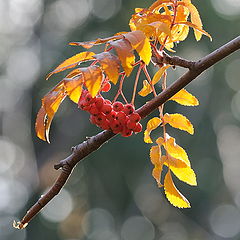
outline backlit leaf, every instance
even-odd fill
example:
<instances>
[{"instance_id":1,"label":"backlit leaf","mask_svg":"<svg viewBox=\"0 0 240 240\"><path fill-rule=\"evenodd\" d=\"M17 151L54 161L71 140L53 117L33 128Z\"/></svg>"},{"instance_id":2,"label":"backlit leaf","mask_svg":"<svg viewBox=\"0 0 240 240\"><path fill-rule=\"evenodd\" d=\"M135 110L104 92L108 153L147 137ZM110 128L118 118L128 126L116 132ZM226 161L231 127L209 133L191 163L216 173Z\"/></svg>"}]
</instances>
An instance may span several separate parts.
<instances>
[{"instance_id":1,"label":"backlit leaf","mask_svg":"<svg viewBox=\"0 0 240 240\"><path fill-rule=\"evenodd\" d=\"M63 62L60 65L47 75L46 79L48 80L53 74L63 71L67 69L72 68L76 66L81 62L93 59L93 57L92 56L96 54L92 52L81 52L67 59Z\"/></svg>"},{"instance_id":2,"label":"backlit leaf","mask_svg":"<svg viewBox=\"0 0 240 240\"><path fill-rule=\"evenodd\" d=\"M167 123L171 125L172 127L180 129L186 131L191 134L195 133L194 132L194 129L192 124L191 123L186 117L182 115L177 113L178 114L170 114L166 113L164 116L164 123Z\"/></svg>"},{"instance_id":3,"label":"backlit leaf","mask_svg":"<svg viewBox=\"0 0 240 240\"><path fill-rule=\"evenodd\" d=\"M188 165L190 165L190 164L186 151L181 147L177 144L176 145L175 139L171 137L167 134L167 138L166 142L163 143L163 145L168 154L169 154L173 157L177 159L179 159L183 161Z\"/></svg>"},{"instance_id":4,"label":"backlit leaf","mask_svg":"<svg viewBox=\"0 0 240 240\"><path fill-rule=\"evenodd\" d=\"M149 64L151 59L152 53L150 43L148 39L142 31L138 30L137 31L129 32L125 34L123 34L126 39L130 42L132 46L138 53L141 58L145 63L147 65Z\"/></svg>"},{"instance_id":5,"label":"backlit leaf","mask_svg":"<svg viewBox=\"0 0 240 240\"><path fill-rule=\"evenodd\" d=\"M163 157L162 159L165 165L169 167L170 169L178 179L190 185L195 186L197 185L196 176L196 175L191 167L189 166L184 162L178 159L172 157L168 155L168 157L164 156Z\"/></svg>"},{"instance_id":6,"label":"backlit leaf","mask_svg":"<svg viewBox=\"0 0 240 240\"><path fill-rule=\"evenodd\" d=\"M150 150L150 158L153 165L158 164L160 163L161 155L161 148L158 146L152 146Z\"/></svg>"},{"instance_id":7,"label":"backlit leaf","mask_svg":"<svg viewBox=\"0 0 240 240\"><path fill-rule=\"evenodd\" d=\"M108 77L110 81L114 83L115 85L117 82L119 77L120 63L118 58L114 55L108 52L104 52L97 54L93 56L94 58L98 60L102 68Z\"/></svg>"},{"instance_id":8,"label":"backlit leaf","mask_svg":"<svg viewBox=\"0 0 240 240\"><path fill-rule=\"evenodd\" d=\"M199 105L199 103L198 99L186 90L184 89L182 89L172 97L168 100L172 100L175 101L180 104L182 105L189 106L195 106Z\"/></svg>"},{"instance_id":9,"label":"backlit leaf","mask_svg":"<svg viewBox=\"0 0 240 240\"><path fill-rule=\"evenodd\" d=\"M123 68L127 76L129 76L131 73L133 69L133 65L135 62L135 57L132 51L133 50L129 42L125 39L119 39L121 40L117 40L110 43L115 49L121 62Z\"/></svg>"},{"instance_id":10,"label":"backlit leaf","mask_svg":"<svg viewBox=\"0 0 240 240\"><path fill-rule=\"evenodd\" d=\"M166 70L167 69L171 66L169 65L165 66L164 66L159 69L155 74L152 80L152 84L154 85L159 81Z\"/></svg>"},{"instance_id":11,"label":"backlit leaf","mask_svg":"<svg viewBox=\"0 0 240 240\"><path fill-rule=\"evenodd\" d=\"M144 80L143 83L143 87L138 93L139 95L144 97L148 95L148 94L152 92L152 88L150 84L149 84L147 80Z\"/></svg>"},{"instance_id":12,"label":"backlit leaf","mask_svg":"<svg viewBox=\"0 0 240 240\"><path fill-rule=\"evenodd\" d=\"M174 184L172 179L170 171L168 171L165 177L164 182L164 190L167 198L172 205L179 208L189 208L191 207L189 202L179 191Z\"/></svg>"},{"instance_id":13,"label":"backlit leaf","mask_svg":"<svg viewBox=\"0 0 240 240\"><path fill-rule=\"evenodd\" d=\"M46 137L45 134L46 130L46 126L47 116L46 111L42 105L38 112L35 124L35 128L36 134L39 138L45 141L46 141Z\"/></svg>"},{"instance_id":14,"label":"backlit leaf","mask_svg":"<svg viewBox=\"0 0 240 240\"><path fill-rule=\"evenodd\" d=\"M161 123L162 122L160 118L156 117L153 118L148 121L146 130L144 132L144 141L147 143L152 143L152 140L150 136L151 132L158 127Z\"/></svg>"},{"instance_id":15,"label":"backlit leaf","mask_svg":"<svg viewBox=\"0 0 240 240\"><path fill-rule=\"evenodd\" d=\"M162 8L162 4L165 3L172 3L172 1L168 0L158 0L152 4L148 9L150 11L152 11L160 8L161 6Z\"/></svg>"},{"instance_id":16,"label":"backlit leaf","mask_svg":"<svg viewBox=\"0 0 240 240\"><path fill-rule=\"evenodd\" d=\"M98 93L101 87L102 82L103 78L103 74L101 68L95 65L94 66L90 66L86 68L82 68L80 69L83 75L84 79L85 86L86 86L88 90L92 97L95 97Z\"/></svg>"},{"instance_id":17,"label":"backlit leaf","mask_svg":"<svg viewBox=\"0 0 240 240\"><path fill-rule=\"evenodd\" d=\"M162 187L161 181L161 177L163 168L163 164L161 161L160 163L155 165L153 170L152 171L152 175L157 182L159 187Z\"/></svg>"}]
</instances>

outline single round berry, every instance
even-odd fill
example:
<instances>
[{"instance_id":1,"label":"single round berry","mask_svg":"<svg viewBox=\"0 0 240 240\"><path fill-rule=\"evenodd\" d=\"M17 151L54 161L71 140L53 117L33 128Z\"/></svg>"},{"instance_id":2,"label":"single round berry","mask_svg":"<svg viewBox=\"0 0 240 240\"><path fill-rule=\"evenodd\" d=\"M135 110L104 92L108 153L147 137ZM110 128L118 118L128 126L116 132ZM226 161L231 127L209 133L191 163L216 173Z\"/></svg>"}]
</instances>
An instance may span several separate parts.
<instances>
[{"instance_id":1,"label":"single round berry","mask_svg":"<svg viewBox=\"0 0 240 240\"><path fill-rule=\"evenodd\" d=\"M117 112L116 117L117 120L124 125L126 122L127 117L125 113L121 111L119 112Z\"/></svg>"},{"instance_id":2,"label":"single round berry","mask_svg":"<svg viewBox=\"0 0 240 240\"><path fill-rule=\"evenodd\" d=\"M118 102L114 102L113 105L113 110L117 112L122 111L124 107L124 106L121 102L117 101Z\"/></svg>"},{"instance_id":3,"label":"single round berry","mask_svg":"<svg viewBox=\"0 0 240 240\"><path fill-rule=\"evenodd\" d=\"M133 113L129 115L129 120L136 123L140 121L141 119L140 115L136 112L133 112Z\"/></svg>"},{"instance_id":4,"label":"single round berry","mask_svg":"<svg viewBox=\"0 0 240 240\"><path fill-rule=\"evenodd\" d=\"M110 121L114 121L116 118L117 113L116 112L112 110L107 116L106 114L106 118Z\"/></svg>"},{"instance_id":5,"label":"single round berry","mask_svg":"<svg viewBox=\"0 0 240 240\"><path fill-rule=\"evenodd\" d=\"M85 97L85 101L89 103L90 104L94 102L95 100L96 99L92 97L90 93L87 93Z\"/></svg>"},{"instance_id":6,"label":"single round berry","mask_svg":"<svg viewBox=\"0 0 240 240\"><path fill-rule=\"evenodd\" d=\"M99 114L100 112L98 108L97 108L95 104L92 104L90 108L89 113L95 116Z\"/></svg>"},{"instance_id":7,"label":"single round berry","mask_svg":"<svg viewBox=\"0 0 240 240\"><path fill-rule=\"evenodd\" d=\"M104 104L101 109L102 112L107 115L111 113L112 109L112 105L108 104Z\"/></svg>"},{"instance_id":8,"label":"single round berry","mask_svg":"<svg viewBox=\"0 0 240 240\"><path fill-rule=\"evenodd\" d=\"M123 112L127 115L129 115L133 113L135 109L133 105L131 104L126 104L124 107Z\"/></svg>"},{"instance_id":9,"label":"single round berry","mask_svg":"<svg viewBox=\"0 0 240 240\"><path fill-rule=\"evenodd\" d=\"M128 129L133 130L135 129L136 125L136 123L129 120L127 121L127 125L126 125Z\"/></svg>"},{"instance_id":10,"label":"single round berry","mask_svg":"<svg viewBox=\"0 0 240 240\"><path fill-rule=\"evenodd\" d=\"M110 126L112 130L114 133L118 133L122 131L123 127L122 126L118 120L113 120L115 121L110 122Z\"/></svg>"},{"instance_id":11,"label":"single round berry","mask_svg":"<svg viewBox=\"0 0 240 240\"><path fill-rule=\"evenodd\" d=\"M111 88L111 84L109 82L105 82L103 85L102 90L104 92L108 92Z\"/></svg>"},{"instance_id":12,"label":"single round berry","mask_svg":"<svg viewBox=\"0 0 240 240\"><path fill-rule=\"evenodd\" d=\"M99 113L96 117L96 123L99 125L106 120L106 116L102 113Z\"/></svg>"},{"instance_id":13,"label":"single round berry","mask_svg":"<svg viewBox=\"0 0 240 240\"><path fill-rule=\"evenodd\" d=\"M96 97L95 102L96 107L99 109L101 109L104 103L104 98L99 96L100 97Z\"/></svg>"},{"instance_id":14,"label":"single round berry","mask_svg":"<svg viewBox=\"0 0 240 240\"><path fill-rule=\"evenodd\" d=\"M137 123L135 128L132 130L137 133L142 131L142 127L141 123Z\"/></svg>"},{"instance_id":15,"label":"single round berry","mask_svg":"<svg viewBox=\"0 0 240 240\"><path fill-rule=\"evenodd\" d=\"M126 128L125 127L121 133L122 136L124 137L128 137L132 135L133 131Z\"/></svg>"},{"instance_id":16,"label":"single round berry","mask_svg":"<svg viewBox=\"0 0 240 240\"><path fill-rule=\"evenodd\" d=\"M109 120L106 119L106 120L101 123L100 126L101 128L105 130L109 130L110 128L110 124Z\"/></svg>"}]
</instances>

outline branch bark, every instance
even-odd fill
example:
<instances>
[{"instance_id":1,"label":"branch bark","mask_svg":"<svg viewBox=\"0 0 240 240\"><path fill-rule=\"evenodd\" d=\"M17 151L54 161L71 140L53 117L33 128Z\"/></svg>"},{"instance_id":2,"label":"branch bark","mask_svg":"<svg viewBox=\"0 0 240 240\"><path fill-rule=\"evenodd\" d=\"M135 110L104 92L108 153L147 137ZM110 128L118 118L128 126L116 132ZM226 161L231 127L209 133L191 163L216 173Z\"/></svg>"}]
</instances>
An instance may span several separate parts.
<instances>
[{"instance_id":1,"label":"branch bark","mask_svg":"<svg viewBox=\"0 0 240 240\"><path fill-rule=\"evenodd\" d=\"M192 81L204 71L214 65L218 62L231 54L236 51L240 49L240 35L234 39L208 55L199 60L195 62L190 61L177 57L172 57L166 54L160 57L155 56L154 62L158 64L166 63L175 66L179 66L184 67L190 69L165 90L161 92L158 96L154 98L150 101L142 106L136 111L140 114L141 118L144 118L164 103L170 98ZM115 134L108 130L108 131L105 130L74 147L72 154L54 166L56 170L61 168L62 172L53 185L50 190L35 203L29 210L20 222L14 223L14 227L21 229L26 227L33 217L53 198L58 194L66 182L76 164L82 160L87 156L102 146L102 145L115 136Z\"/></svg>"}]
</instances>

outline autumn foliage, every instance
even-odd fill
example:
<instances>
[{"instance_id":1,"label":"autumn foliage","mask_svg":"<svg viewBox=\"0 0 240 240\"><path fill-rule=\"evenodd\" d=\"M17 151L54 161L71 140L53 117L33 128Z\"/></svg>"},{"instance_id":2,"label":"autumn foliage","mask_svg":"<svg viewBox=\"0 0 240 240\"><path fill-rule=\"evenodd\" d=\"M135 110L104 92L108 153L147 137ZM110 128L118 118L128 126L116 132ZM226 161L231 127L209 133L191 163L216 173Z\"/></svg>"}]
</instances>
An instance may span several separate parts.
<instances>
[{"instance_id":1,"label":"autumn foliage","mask_svg":"<svg viewBox=\"0 0 240 240\"><path fill-rule=\"evenodd\" d=\"M138 93L142 98L149 95L156 96L167 87L167 72L172 66L168 64L159 64L154 61L155 58L161 58L165 50L175 52L174 48L176 44L186 39L191 27L198 42L204 34L211 39L211 37L202 27L202 23L196 7L188 0L157 0L148 8L136 8L129 22L130 31L118 33L111 37L85 42L71 42L70 45L77 46L89 49L93 46L105 44L105 51L98 53L86 50L68 58L47 75L47 80L54 74L70 69L74 69L48 93L42 98L42 105L38 113L36 121L36 133L39 138L49 142L49 129L54 116L62 102L67 96L82 109L89 112L91 122L101 128L111 130L115 133L120 133L126 137L141 131L140 117L135 110L134 102L141 72L145 75L142 84L142 88ZM192 124L186 117L179 113L171 114L165 112L163 104L159 109L159 114L148 121L144 135L144 141L153 145L150 150L150 158L154 167L152 173L159 187L163 187L167 198L172 205L181 208L190 208L190 203L177 189L172 178L172 173L181 181L193 186L197 185L196 176L192 168L186 151L176 143L175 139L167 133L167 125L194 134L194 129ZM195 106L199 104L197 98L183 88L169 100L185 106ZM123 90L123 85L126 78L130 76L134 68L137 68L131 101L126 100ZM113 100L104 99L104 92L111 91L111 84L118 85L118 89ZM161 127L161 136L154 140L151 136L151 132ZM147 69L151 63L157 68L155 75L151 77ZM83 62L89 63L88 67L80 67ZM163 168L168 169L164 177L162 173ZM133 110L128 113L127 106Z\"/></svg>"}]
</instances>

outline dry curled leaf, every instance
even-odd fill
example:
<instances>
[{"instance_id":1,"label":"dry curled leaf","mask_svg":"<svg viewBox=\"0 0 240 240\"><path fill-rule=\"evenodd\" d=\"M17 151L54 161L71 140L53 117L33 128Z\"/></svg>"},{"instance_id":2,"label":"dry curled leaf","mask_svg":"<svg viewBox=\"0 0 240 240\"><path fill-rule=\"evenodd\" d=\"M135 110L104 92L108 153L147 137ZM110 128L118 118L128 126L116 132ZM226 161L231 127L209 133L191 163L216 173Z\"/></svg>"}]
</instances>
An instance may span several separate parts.
<instances>
[{"instance_id":1,"label":"dry curled leaf","mask_svg":"<svg viewBox=\"0 0 240 240\"><path fill-rule=\"evenodd\" d=\"M151 93L152 92L152 88L150 84L149 84L147 80L145 80L143 81L143 85L142 89L137 93L141 96L144 97Z\"/></svg>"},{"instance_id":2,"label":"dry curled leaf","mask_svg":"<svg viewBox=\"0 0 240 240\"><path fill-rule=\"evenodd\" d=\"M150 136L151 132L158 127L161 123L162 122L160 118L156 117L153 118L148 121L146 130L144 132L144 142L148 143L152 143L153 142Z\"/></svg>"}]
</instances>

